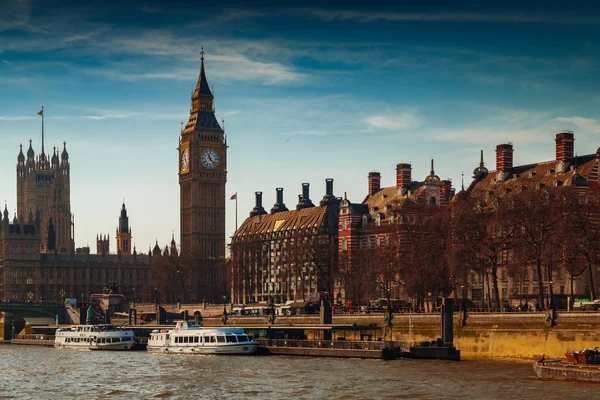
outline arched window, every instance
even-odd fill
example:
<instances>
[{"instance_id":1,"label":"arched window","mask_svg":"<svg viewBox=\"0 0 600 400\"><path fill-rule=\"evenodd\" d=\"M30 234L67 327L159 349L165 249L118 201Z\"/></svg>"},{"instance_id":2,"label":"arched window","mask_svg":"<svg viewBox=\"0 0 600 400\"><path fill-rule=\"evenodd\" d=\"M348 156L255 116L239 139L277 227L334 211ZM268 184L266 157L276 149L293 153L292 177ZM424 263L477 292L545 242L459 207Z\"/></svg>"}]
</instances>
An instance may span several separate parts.
<instances>
[{"instance_id":1,"label":"arched window","mask_svg":"<svg viewBox=\"0 0 600 400\"><path fill-rule=\"evenodd\" d=\"M346 238L342 238L342 251L347 251L348 249L347 239Z\"/></svg>"},{"instance_id":2,"label":"arched window","mask_svg":"<svg viewBox=\"0 0 600 400\"><path fill-rule=\"evenodd\" d=\"M436 204L436 198L432 196L433 197L430 197L429 201L429 205L431 206L435 206Z\"/></svg>"}]
</instances>

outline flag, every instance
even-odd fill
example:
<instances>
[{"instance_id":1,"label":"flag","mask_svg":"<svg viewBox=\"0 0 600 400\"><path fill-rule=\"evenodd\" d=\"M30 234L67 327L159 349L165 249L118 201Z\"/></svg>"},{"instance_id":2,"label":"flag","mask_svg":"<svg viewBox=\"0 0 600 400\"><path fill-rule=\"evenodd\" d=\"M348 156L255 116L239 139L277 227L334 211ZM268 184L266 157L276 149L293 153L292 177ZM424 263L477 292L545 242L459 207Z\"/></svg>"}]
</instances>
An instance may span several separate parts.
<instances>
[{"instance_id":1,"label":"flag","mask_svg":"<svg viewBox=\"0 0 600 400\"><path fill-rule=\"evenodd\" d=\"M236 193L232 195L230 199L231 200L237 200L237 193Z\"/></svg>"},{"instance_id":2,"label":"flag","mask_svg":"<svg viewBox=\"0 0 600 400\"><path fill-rule=\"evenodd\" d=\"M38 115L43 116L43 108L42 110L38 112Z\"/></svg>"}]
</instances>

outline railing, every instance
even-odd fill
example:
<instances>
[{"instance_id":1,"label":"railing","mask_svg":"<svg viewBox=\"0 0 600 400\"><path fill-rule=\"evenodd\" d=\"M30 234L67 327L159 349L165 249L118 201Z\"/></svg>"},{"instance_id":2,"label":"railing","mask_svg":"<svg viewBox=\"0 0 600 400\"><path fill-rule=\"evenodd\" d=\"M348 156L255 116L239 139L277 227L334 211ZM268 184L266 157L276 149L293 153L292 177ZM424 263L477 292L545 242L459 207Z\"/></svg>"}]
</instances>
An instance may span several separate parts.
<instances>
[{"instance_id":1,"label":"railing","mask_svg":"<svg viewBox=\"0 0 600 400\"><path fill-rule=\"evenodd\" d=\"M286 347L309 348L337 349L356 350L373 350L380 351L385 348L389 348L390 344L394 348L408 348L408 344L404 342L393 342L371 341L344 341L322 340L307 340L285 339L255 339L263 346Z\"/></svg>"},{"instance_id":2,"label":"railing","mask_svg":"<svg viewBox=\"0 0 600 400\"><path fill-rule=\"evenodd\" d=\"M49 302L45 302L31 301L32 302L24 301L6 301L0 300L0 307L4 306L15 307L32 307L49 308L47 307L56 308L60 308L64 305L60 303Z\"/></svg>"},{"instance_id":3,"label":"railing","mask_svg":"<svg viewBox=\"0 0 600 400\"><path fill-rule=\"evenodd\" d=\"M55 339L55 335L35 334L18 334L17 336L16 334L14 339L25 340L43 340L54 341Z\"/></svg>"}]
</instances>

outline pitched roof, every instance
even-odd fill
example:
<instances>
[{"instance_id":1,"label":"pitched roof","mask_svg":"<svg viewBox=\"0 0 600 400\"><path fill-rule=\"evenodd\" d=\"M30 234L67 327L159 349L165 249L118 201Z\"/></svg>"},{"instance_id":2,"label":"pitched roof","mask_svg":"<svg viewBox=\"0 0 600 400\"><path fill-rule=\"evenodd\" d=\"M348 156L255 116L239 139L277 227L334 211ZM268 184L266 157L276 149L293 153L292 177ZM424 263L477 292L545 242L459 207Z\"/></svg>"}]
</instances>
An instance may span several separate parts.
<instances>
[{"instance_id":1,"label":"pitched roof","mask_svg":"<svg viewBox=\"0 0 600 400\"><path fill-rule=\"evenodd\" d=\"M554 186L571 185L574 178L577 178L575 172L575 163L577 163L577 173L586 178L592 171L598 161L596 154L591 154L573 158L567 161L567 169L563 172L557 172L557 166L560 163L554 160L512 167L506 179L498 181L496 171L490 171L486 177L480 180L475 179L471 184L467 191L471 193L485 192L497 190L501 190L505 192L512 191L520 191L525 186L533 189L545 186L550 187Z\"/></svg>"},{"instance_id":2,"label":"pitched roof","mask_svg":"<svg viewBox=\"0 0 600 400\"><path fill-rule=\"evenodd\" d=\"M337 216L339 212L339 207L335 206L321 206L317 207L312 207L299 210L293 210L280 212L273 214L265 214L247 218L238 229L234 235L234 240L255 235L276 233L279 232L289 232L299 229L307 229L316 228L321 229L337 227ZM334 218L331 220L328 215L333 213Z\"/></svg>"},{"instance_id":3,"label":"pitched roof","mask_svg":"<svg viewBox=\"0 0 600 400\"><path fill-rule=\"evenodd\" d=\"M204 64L204 53L202 50L201 67L200 72L195 90L193 94L192 98L200 96L208 96L212 98L213 95L209 87L205 73Z\"/></svg>"},{"instance_id":4,"label":"pitched roof","mask_svg":"<svg viewBox=\"0 0 600 400\"><path fill-rule=\"evenodd\" d=\"M415 201L419 198L425 189L424 182L413 181L408 185L406 194L402 195L400 193L398 187L394 186L383 188L376 192L367 196L362 203L368 206L368 211L373 218L379 213L383 212L387 216L389 216L389 206L393 204L400 204L408 199Z\"/></svg>"}]
</instances>

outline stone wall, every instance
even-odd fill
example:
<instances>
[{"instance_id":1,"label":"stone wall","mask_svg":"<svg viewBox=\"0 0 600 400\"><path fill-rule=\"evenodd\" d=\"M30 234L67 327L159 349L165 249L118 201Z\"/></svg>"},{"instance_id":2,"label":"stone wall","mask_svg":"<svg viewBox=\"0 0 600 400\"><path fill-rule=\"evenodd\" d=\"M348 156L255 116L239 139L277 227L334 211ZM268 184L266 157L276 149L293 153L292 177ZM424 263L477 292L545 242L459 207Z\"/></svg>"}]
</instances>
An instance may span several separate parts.
<instances>
[{"instance_id":1,"label":"stone wall","mask_svg":"<svg viewBox=\"0 0 600 400\"><path fill-rule=\"evenodd\" d=\"M565 352L575 351L600 346L600 312L583 312L559 313L556 327L548 327L545 322L545 312L529 313L470 313L465 327L463 329L456 313L454 320L454 337L455 345L460 351L463 358L481 357L531 359L539 358L543 354L551 358L563 358ZM413 328L409 330L409 314L396 314L393 320L392 334L395 341L418 343L422 341L431 341L441 336L441 314L413 314L410 318ZM356 324L360 326L376 325L381 329L375 330L374 340L382 336L383 314L372 314L370 315L333 315L333 325ZM277 317L275 326L303 326L319 324L319 315L311 316ZM269 326L267 317L231 317L227 324L231 326ZM205 318L205 325L220 325L220 318ZM351 331L338 331L336 336L346 336L350 341L355 333Z\"/></svg>"}]
</instances>

